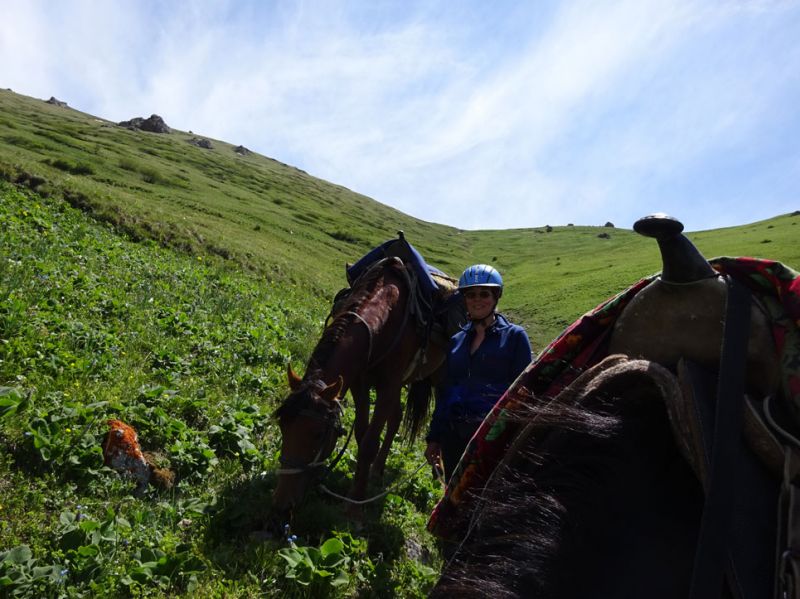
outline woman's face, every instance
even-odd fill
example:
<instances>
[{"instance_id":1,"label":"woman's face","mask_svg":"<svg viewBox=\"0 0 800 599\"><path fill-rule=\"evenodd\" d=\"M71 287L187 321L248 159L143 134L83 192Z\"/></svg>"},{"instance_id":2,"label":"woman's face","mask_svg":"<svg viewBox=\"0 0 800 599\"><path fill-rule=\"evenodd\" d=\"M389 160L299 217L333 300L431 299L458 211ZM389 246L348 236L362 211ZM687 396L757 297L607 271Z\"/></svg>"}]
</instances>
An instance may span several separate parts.
<instances>
[{"instance_id":1,"label":"woman's face","mask_svg":"<svg viewBox=\"0 0 800 599\"><path fill-rule=\"evenodd\" d=\"M465 299L467 312L472 320L481 320L489 316L494 310L496 303L495 296L491 287L471 287L462 292Z\"/></svg>"}]
</instances>

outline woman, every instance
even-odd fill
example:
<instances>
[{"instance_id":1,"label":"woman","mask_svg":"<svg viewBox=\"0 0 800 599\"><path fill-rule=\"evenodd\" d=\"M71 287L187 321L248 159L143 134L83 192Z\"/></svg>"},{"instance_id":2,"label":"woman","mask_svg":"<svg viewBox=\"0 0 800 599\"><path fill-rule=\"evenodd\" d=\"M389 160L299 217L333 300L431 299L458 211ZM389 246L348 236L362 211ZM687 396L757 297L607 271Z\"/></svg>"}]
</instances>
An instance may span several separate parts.
<instances>
[{"instance_id":1,"label":"woman","mask_svg":"<svg viewBox=\"0 0 800 599\"><path fill-rule=\"evenodd\" d=\"M502 315L495 311L503 290L503 282L499 273L491 266L480 264L468 267L460 277L458 288L464 299L470 322L452 337L449 344L446 379L438 396L428 435L425 456L429 463L437 467L442 460L446 479L450 476L471 437L485 416L504 392L531 361L532 355L529 339L524 329L511 323Z\"/></svg>"}]
</instances>

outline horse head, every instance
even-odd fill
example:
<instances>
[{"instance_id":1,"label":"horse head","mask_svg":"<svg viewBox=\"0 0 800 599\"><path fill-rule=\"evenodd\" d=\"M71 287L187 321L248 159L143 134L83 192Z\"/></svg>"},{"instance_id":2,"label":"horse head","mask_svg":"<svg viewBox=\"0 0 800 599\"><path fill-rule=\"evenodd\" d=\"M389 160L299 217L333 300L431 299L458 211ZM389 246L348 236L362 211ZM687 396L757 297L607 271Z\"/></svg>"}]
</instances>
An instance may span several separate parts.
<instances>
[{"instance_id":1,"label":"horse head","mask_svg":"<svg viewBox=\"0 0 800 599\"><path fill-rule=\"evenodd\" d=\"M341 409L339 395L343 387L343 380L340 375L333 383L327 384L315 374L309 373L302 379L288 366L288 377L290 392L275 414L278 419L282 437L282 442L277 484L273 497L273 513L284 517L302 497L310 481L322 472L325 462L332 453L338 438L344 431L341 425Z\"/></svg>"},{"instance_id":2,"label":"horse head","mask_svg":"<svg viewBox=\"0 0 800 599\"><path fill-rule=\"evenodd\" d=\"M688 238L682 234L683 225L675 219L663 214L656 214L639 219L633 226L638 233L657 239L662 258L663 266L661 274L633 298L615 323L609 346L609 354L618 353L653 361L673 369L682 357L712 369L718 366L724 328L727 288L724 278L715 271ZM771 335L769 323L764 311L754 300L751 306L751 324L747 355L747 388L761 397L774 392L779 384L779 362Z\"/></svg>"}]
</instances>

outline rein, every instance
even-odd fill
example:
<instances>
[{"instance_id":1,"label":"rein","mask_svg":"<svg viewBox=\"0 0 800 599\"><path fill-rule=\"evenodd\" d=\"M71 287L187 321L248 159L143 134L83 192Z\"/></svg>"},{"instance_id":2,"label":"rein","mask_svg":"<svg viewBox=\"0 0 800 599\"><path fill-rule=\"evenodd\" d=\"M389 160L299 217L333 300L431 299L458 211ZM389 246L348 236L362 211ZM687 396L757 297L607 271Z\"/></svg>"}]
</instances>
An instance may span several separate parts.
<instances>
[{"instance_id":1,"label":"rein","mask_svg":"<svg viewBox=\"0 0 800 599\"><path fill-rule=\"evenodd\" d=\"M320 489L333 497L354 505L363 505L372 502L385 496L403 483L408 481L424 467L428 464L424 462L412 472L406 477L398 481L396 481L379 494L367 499L361 500L355 500L336 493L327 488L324 484L320 483L319 487Z\"/></svg>"}]
</instances>

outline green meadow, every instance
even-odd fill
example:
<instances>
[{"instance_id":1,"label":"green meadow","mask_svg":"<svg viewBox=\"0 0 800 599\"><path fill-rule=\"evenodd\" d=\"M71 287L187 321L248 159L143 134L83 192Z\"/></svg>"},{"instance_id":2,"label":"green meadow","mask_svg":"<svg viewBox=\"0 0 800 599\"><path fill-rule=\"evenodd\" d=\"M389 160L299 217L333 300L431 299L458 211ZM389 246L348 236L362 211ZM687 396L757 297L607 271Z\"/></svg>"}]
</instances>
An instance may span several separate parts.
<instances>
[{"instance_id":1,"label":"green meadow","mask_svg":"<svg viewBox=\"0 0 800 599\"><path fill-rule=\"evenodd\" d=\"M334 293L345 284L343 267L401 230L429 262L456 277L470 263L485 262L498 267L508 284L500 308L526 327L536 350L540 350L567 325L600 302L661 268L656 243L632 233L629 222L612 227L561 224L505 231L467 231L415 219L367 197L262 155L235 153L236 141L211 140L210 150L188 143L200 134L173 130L169 135L131 131L104 119L0 90L0 597L422 597L435 581L442 561L434 539L425 532L425 521L441 491L426 468L410 476L422 462L421 443L396 442L389 457L387 482L399 481L387 496L367 507L363 524L350 523L338 501L313 492L297 512L290 538L267 539L251 536L269 510L279 446L278 428L271 415L287 392L285 369L289 363L300 373L321 330ZM731 228L688 234L705 256L746 255L773 258L795 268L800 267L800 212ZM103 465L101 443L111 417L134 425L144 448L176 474L174 486L134 495L132 483ZM351 446L325 484L345 494L356 457Z\"/></svg>"}]
</instances>

